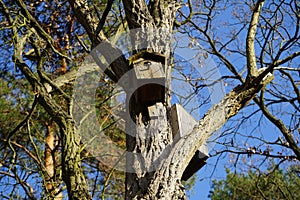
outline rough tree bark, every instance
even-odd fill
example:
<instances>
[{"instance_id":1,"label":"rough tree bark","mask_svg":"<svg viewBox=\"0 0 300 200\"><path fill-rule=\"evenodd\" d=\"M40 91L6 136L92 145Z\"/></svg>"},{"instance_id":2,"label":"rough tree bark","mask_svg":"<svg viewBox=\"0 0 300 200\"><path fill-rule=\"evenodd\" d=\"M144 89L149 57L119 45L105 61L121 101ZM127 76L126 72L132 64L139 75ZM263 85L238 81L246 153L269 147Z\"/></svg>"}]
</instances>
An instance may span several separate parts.
<instances>
[{"instance_id":1,"label":"rough tree bark","mask_svg":"<svg viewBox=\"0 0 300 200\"><path fill-rule=\"evenodd\" d=\"M172 144L172 135L169 111L170 107L169 99L170 99L168 90L166 89L164 102L150 102L152 103L142 102L130 101L130 112L133 119L136 123L134 127L127 127L127 151L131 153L127 158L126 191L126 199L185 199L185 194L179 178L173 185L167 184L169 192L166 192L158 186L170 181L170 176L161 175L166 177L154 177L156 171L159 164L162 160L166 149ZM125 9L127 21L130 29L135 29L136 33L132 35L134 49L137 53L145 49L156 53L163 54L166 58L165 73L166 71L166 88L170 87L170 52L170 37L173 29L173 25L175 18L175 14L177 10L176 5L176 1L150 1L149 6L147 6L145 1L134 0L132 1L123 1ZM157 185L150 186L154 179L161 179ZM136 99L131 97L128 98Z\"/></svg>"},{"instance_id":2,"label":"rough tree bark","mask_svg":"<svg viewBox=\"0 0 300 200\"><path fill-rule=\"evenodd\" d=\"M62 157L63 179L67 187L68 195L70 199L78 200L87 199L91 199L85 179L81 166L80 149L80 137L76 131L72 117L67 113L62 110L50 96L45 89L32 73L26 64L19 58L15 56L17 65L22 72L29 80L34 90L37 94L36 96L39 102L54 119L59 126L60 130L62 146Z\"/></svg>"}]
</instances>

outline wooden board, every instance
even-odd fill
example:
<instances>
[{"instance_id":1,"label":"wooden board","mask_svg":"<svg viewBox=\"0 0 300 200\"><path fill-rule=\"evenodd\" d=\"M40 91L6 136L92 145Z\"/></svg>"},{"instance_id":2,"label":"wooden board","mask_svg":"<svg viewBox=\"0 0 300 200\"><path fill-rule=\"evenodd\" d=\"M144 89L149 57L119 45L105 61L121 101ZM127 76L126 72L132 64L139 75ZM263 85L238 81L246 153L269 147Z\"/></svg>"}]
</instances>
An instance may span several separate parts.
<instances>
[{"instance_id":1,"label":"wooden board","mask_svg":"<svg viewBox=\"0 0 300 200\"><path fill-rule=\"evenodd\" d=\"M187 134L192 130L197 123L197 121L179 104L174 104L171 109L172 123L173 141L176 142L182 137ZM198 157L201 158L208 156L208 150L206 145L202 145L199 149L199 153Z\"/></svg>"}]
</instances>

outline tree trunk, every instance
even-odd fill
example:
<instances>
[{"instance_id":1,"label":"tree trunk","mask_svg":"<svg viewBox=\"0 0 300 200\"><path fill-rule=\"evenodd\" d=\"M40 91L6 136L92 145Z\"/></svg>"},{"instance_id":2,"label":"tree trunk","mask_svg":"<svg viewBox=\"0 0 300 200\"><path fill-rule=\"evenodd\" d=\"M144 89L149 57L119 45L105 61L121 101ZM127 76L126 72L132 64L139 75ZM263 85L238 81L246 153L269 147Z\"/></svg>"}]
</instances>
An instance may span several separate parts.
<instances>
[{"instance_id":1,"label":"tree trunk","mask_svg":"<svg viewBox=\"0 0 300 200\"><path fill-rule=\"evenodd\" d=\"M51 125L47 125L47 128L45 142L45 165L46 171L47 173L45 178L46 184L46 189L47 193L51 194L54 187L53 184L52 180L54 175L54 159L52 155L54 154L52 154L54 147L54 133L51 127Z\"/></svg>"},{"instance_id":2,"label":"tree trunk","mask_svg":"<svg viewBox=\"0 0 300 200\"><path fill-rule=\"evenodd\" d=\"M56 179L55 176L55 165L56 167L55 158L55 149L54 151L55 145L55 134L53 128L53 124L47 124L47 128L45 140L45 167L46 171L45 176L45 185L46 195L47 199L59 200L63 199L63 196L61 192L59 192L59 184Z\"/></svg>"},{"instance_id":3,"label":"tree trunk","mask_svg":"<svg viewBox=\"0 0 300 200\"><path fill-rule=\"evenodd\" d=\"M185 199L184 189L180 182L180 177L171 177L167 174L163 174L164 177L158 177L162 181L157 185L152 185L153 181L158 178L156 172L164 169L160 168L161 164L167 156L167 152L172 144L172 132L170 120L170 95L169 91L170 85L170 65L171 61L170 56L170 37L172 32L176 9L175 2L152 1L148 8L145 1L134 0L132 1L123 1L129 26L132 30L132 41L133 48L136 53L145 49L150 52L154 52L165 56L166 60L164 68L165 75L164 92L164 96L163 100L147 101L142 101L136 93L128 99L131 116L135 124L127 123L127 136L126 141L128 154L127 159L126 190L126 199ZM169 186L167 191L161 190L160 184ZM154 86L148 90L155 90ZM176 181L170 181L170 179L176 179Z\"/></svg>"},{"instance_id":4,"label":"tree trunk","mask_svg":"<svg viewBox=\"0 0 300 200\"><path fill-rule=\"evenodd\" d=\"M132 132L127 135L127 150L134 153L127 157L126 191L126 199L185 199L184 186L183 188L180 182L180 177L170 177L169 174L163 173L165 174L160 173L162 177L155 177L159 173L154 173L160 170L164 170L160 166L161 164L168 155L166 150L169 150L170 144L172 140L172 134L167 116L167 110L166 106L159 102L152 106L147 107L149 113L149 118L145 118L142 113L136 114L136 129L130 129L135 131L135 136L131 136ZM160 185L168 185L168 191L161 190ZM162 181L157 185L152 184L154 179L158 179ZM178 181L170 181L170 179L175 179ZM175 184L168 184L173 183Z\"/></svg>"}]
</instances>

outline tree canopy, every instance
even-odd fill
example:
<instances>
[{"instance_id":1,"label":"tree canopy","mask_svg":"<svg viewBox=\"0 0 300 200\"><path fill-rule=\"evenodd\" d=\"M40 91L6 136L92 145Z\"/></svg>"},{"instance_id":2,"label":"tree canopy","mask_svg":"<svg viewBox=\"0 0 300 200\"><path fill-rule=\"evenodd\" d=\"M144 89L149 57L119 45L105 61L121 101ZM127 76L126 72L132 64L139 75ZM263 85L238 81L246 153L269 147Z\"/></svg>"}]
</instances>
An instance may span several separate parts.
<instances>
[{"instance_id":1,"label":"tree canopy","mask_svg":"<svg viewBox=\"0 0 300 200\"><path fill-rule=\"evenodd\" d=\"M237 173L227 170L227 175L225 180L214 180L213 183L210 198L214 200L229 199L298 199L299 197L298 189L300 184L299 171L299 165L289 167L286 171L276 168L274 171L273 167L265 173L253 170L243 173Z\"/></svg>"}]
</instances>

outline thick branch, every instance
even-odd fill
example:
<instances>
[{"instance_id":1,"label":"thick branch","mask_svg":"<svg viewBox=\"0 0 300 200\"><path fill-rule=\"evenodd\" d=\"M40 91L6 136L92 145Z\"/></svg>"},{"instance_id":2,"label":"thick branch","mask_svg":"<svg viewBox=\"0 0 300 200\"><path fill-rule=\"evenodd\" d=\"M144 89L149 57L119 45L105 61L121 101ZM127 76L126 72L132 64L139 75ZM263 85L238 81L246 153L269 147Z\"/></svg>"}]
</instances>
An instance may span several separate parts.
<instances>
[{"instance_id":1,"label":"thick branch","mask_svg":"<svg viewBox=\"0 0 300 200\"><path fill-rule=\"evenodd\" d=\"M69 0L69 2L73 9L75 15L77 19L84 28L86 31L88 35L91 40L94 38L95 38L94 35L97 25L97 23L92 15L92 13L89 8L86 0ZM104 35L100 34L102 36L99 36L103 39Z\"/></svg>"},{"instance_id":2,"label":"thick branch","mask_svg":"<svg viewBox=\"0 0 300 200\"><path fill-rule=\"evenodd\" d=\"M288 56L280 60L278 60L274 63L274 67L281 65L299 56L300 56L300 51L299 51L297 52L296 52L292 54L291 54Z\"/></svg>"},{"instance_id":3,"label":"thick branch","mask_svg":"<svg viewBox=\"0 0 300 200\"><path fill-rule=\"evenodd\" d=\"M111 10L112 6L114 1L112 0L108 0L107 5L98 24L96 29L95 34L96 36L99 35L99 34L103 27L105 23L105 22L110 10Z\"/></svg>"},{"instance_id":4,"label":"thick branch","mask_svg":"<svg viewBox=\"0 0 300 200\"><path fill-rule=\"evenodd\" d=\"M101 54L106 60L110 64L110 68L104 68L104 73L108 75L113 81L117 82L129 69L129 67L125 58L120 50L112 45L105 36L102 30L100 30L102 21L99 22L98 26L96 22L91 13L92 13L88 6L87 0L68 0L72 7L75 15L80 24L84 27L92 43L92 49L101 43ZM100 56L94 50L91 55ZM117 54L119 57L115 60ZM97 28L98 27L98 31Z\"/></svg>"},{"instance_id":5,"label":"thick branch","mask_svg":"<svg viewBox=\"0 0 300 200\"><path fill-rule=\"evenodd\" d=\"M44 87L35 76L31 71L24 61L19 58L15 56L16 60L16 64L18 67L22 72L30 83L33 88L34 91L37 95L38 102L42 105L45 109L53 118L59 125L63 125L62 122L65 118L69 118L68 114L64 111L63 111L61 107L54 102L54 101L49 95Z\"/></svg>"},{"instance_id":6,"label":"thick branch","mask_svg":"<svg viewBox=\"0 0 300 200\"><path fill-rule=\"evenodd\" d=\"M250 81L252 77L256 76L257 72L256 60L255 47L255 43L254 45L256 32L257 31L257 27L261 11L262 8L264 3L264 0L259 0L256 4L254 9L252 17L248 31L247 39L246 40L246 49L247 63L248 75L247 77Z\"/></svg>"},{"instance_id":7,"label":"thick branch","mask_svg":"<svg viewBox=\"0 0 300 200\"><path fill-rule=\"evenodd\" d=\"M230 118L239 112L242 108L246 106L248 102L254 98L257 93L271 81L271 79L265 79L268 81L263 81L259 75L258 77L254 78L251 85L250 84L246 85L246 84L236 87L233 91L226 95L221 102L213 106L186 137L181 138L175 145L172 149L169 149L170 152L166 152L169 156L161 165L160 169L156 172L152 181L149 188L154 190L158 190L157 185L160 185L161 188L168 187L167 185L158 184L158 182L165 183L167 182L161 179L161 177L174 177L173 181L180 180L182 174L192 157L198 148L205 143L210 136L218 129L224 125L228 120Z\"/></svg>"}]
</instances>

